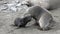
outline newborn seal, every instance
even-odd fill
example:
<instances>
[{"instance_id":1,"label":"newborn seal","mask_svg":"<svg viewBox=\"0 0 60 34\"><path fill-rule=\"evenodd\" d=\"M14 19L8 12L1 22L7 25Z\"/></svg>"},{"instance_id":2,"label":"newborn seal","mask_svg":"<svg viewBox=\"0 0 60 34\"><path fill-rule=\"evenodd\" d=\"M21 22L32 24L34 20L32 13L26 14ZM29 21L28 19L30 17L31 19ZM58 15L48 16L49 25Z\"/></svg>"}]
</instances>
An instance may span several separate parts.
<instances>
[{"instance_id":1,"label":"newborn seal","mask_svg":"<svg viewBox=\"0 0 60 34\"><path fill-rule=\"evenodd\" d=\"M50 27L50 21L53 20L51 14L47 13L50 12L46 10L39 6L34 6L30 7L29 9L27 9L25 14L21 16L25 16L24 17L19 19L19 18L16 19L14 23L15 23L15 25L19 26L17 27L21 26L19 27L25 27L26 24L31 21L32 18L36 20L36 21L39 25L42 30L46 30L50 28L49 25Z\"/></svg>"}]
</instances>

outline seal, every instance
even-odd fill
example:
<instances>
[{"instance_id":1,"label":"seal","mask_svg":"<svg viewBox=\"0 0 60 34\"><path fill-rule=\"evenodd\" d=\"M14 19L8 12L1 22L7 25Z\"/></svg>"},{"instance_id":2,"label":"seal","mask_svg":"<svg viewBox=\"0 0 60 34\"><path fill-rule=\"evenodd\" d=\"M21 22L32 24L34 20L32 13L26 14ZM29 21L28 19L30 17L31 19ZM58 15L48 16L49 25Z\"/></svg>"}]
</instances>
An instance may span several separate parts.
<instances>
[{"instance_id":1,"label":"seal","mask_svg":"<svg viewBox=\"0 0 60 34\"><path fill-rule=\"evenodd\" d=\"M21 15L25 17L19 19L19 18L16 19L14 23L16 24L14 25L17 25L19 27L25 27L26 24L31 21L32 18L36 20L36 21L39 25L42 30L47 30L50 24L50 21L53 20L51 14L47 12L50 12L46 10L39 6L33 6L26 10L26 13L23 14L25 15Z\"/></svg>"}]
</instances>

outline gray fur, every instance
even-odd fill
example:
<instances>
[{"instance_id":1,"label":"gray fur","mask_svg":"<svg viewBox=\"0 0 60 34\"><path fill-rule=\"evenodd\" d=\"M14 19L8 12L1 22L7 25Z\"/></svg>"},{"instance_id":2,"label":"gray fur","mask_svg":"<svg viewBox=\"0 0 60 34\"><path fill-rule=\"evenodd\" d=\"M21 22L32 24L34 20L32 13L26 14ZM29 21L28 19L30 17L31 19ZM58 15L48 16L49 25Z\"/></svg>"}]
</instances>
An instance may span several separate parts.
<instances>
[{"instance_id":1,"label":"gray fur","mask_svg":"<svg viewBox=\"0 0 60 34\"><path fill-rule=\"evenodd\" d=\"M47 29L46 30L51 27L49 27L50 25L50 21L53 20L52 15L47 12L50 12L46 10L39 6L34 6L32 7L28 10L29 13L27 14L30 14L36 19L40 26L41 29L42 27L42 31L43 30Z\"/></svg>"},{"instance_id":2,"label":"gray fur","mask_svg":"<svg viewBox=\"0 0 60 34\"><path fill-rule=\"evenodd\" d=\"M50 20L52 20L52 17L51 14L49 14L47 11L42 8L42 7L39 6L32 6L32 7L30 7L29 9L26 10L26 13L23 15L22 16L26 16L24 18L21 18L22 21L18 22L18 24L16 24L20 26L22 25L22 26L25 26L27 23L28 22L28 18L30 20L33 18L36 20L36 22L38 22L39 23L40 28L42 28L44 30L46 29L47 31L48 27L50 25ZM24 19L26 20L24 21ZM21 24L23 22L23 24ZM14 22L17 23L17 22ZM28 17L26 18L26 17ZM46 25L48 25L46 26ZM29 16L29 17L28 16ZM23 19L23 20L22 19ZM18 20L19 21L19 20ZM25 25L24 25L25 24ZM47 28L47 29L46 28Z\"/></svg>"}]
</instances>

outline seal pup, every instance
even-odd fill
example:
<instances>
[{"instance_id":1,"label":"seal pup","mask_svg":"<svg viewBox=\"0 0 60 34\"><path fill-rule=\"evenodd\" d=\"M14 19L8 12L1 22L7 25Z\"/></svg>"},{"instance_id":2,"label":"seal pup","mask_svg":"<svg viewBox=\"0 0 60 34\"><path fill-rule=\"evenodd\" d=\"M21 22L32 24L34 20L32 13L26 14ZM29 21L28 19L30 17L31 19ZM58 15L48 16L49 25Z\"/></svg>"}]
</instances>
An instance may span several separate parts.
<instances>
[{"instance_id":1,"label":"seal pup","mask_svg":"<svg viewBox=\"0 0 60 34\"><path fill-rule=\"evenodd\" d=\"M19 26L23 27L24 25L24 28L26 24L31 21L32 18L36 20L36 24L37 22L42 30L46 30L49 29L50 28L49 25L50 25L50 21L53 20L52 17L53 16L49 13L47 12L50 12L46 10L39 6L34 6L30 7L29 9L27 9L25 14L21 16L25 16L23 18L19 19L19 18L15 20L14 24L15 22L15 26L16 24L19 28ZM17 22L18 22L18 23L17 24ZM49 28L48 28L48 27L49 27Z\"/></svg>"}]
</instances>

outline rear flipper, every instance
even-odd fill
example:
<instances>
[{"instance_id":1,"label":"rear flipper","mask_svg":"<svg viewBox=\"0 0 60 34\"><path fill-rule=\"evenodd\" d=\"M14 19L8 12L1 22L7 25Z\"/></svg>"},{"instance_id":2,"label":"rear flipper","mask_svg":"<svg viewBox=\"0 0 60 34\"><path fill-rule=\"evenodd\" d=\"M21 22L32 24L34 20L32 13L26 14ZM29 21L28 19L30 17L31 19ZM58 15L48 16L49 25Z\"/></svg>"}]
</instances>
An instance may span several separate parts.
<instances>
[{"instance_id":1,"label":"rear flipper","mask_svg":"<svg viewBox=\"0 0 60 34\"><path fill-rule=\"evenodd\" d=\"M50 20L49 25L45 28L41 28L41 27L38 29L45 31L49 30L53 28L54 28L56 22L52 20Z\"/></svg>"},{"instance_id":2,"label":"rear flipper","mask_svg":"<svg viewBox=\"0 0 60 34\"><path fill-rule=\"evenodd\" d=\"M39 19L39 22L38 20L40 27L40 29L43 30L47 30L51 29L50 25L51 27L51 22L53 19L51 15L52 14L50 14L46 12L44 13L43 13Z\"/></svg>"}]
</instances>

